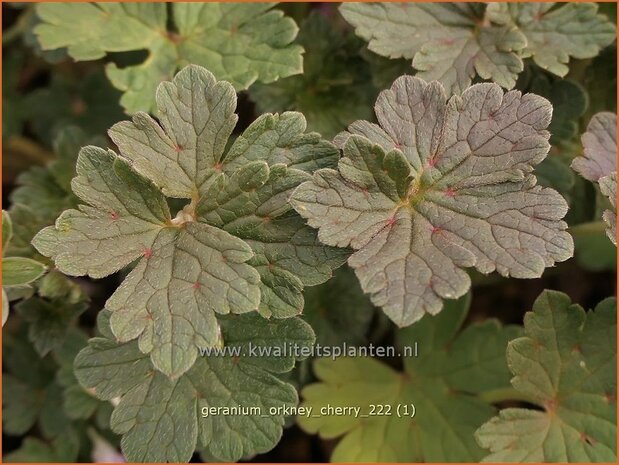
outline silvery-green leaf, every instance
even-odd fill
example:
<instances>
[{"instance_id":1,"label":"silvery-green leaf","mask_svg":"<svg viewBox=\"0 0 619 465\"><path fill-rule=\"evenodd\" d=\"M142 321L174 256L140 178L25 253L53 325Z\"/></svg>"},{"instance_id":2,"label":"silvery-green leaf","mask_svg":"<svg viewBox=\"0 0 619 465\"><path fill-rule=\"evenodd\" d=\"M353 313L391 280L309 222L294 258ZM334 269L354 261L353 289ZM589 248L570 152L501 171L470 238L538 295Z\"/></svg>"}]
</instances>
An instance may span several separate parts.
<instances>
[{"instance_id":1,"label":"silvery-green leaf","mask_svg":"<svg viewBox=\"0 0 619 465\"><path fill-rule=\"evenodd\" d=\"M149 116L139 112L131 122L120 122L110 129L110 136L118 146L122 155L131 161L137 171L151 179L162 189L164 194L173 197L198 199L216 175L223 170L228 175L249 161L263 160L270 164L279 163L310 172L321 167L332 166L338 158L337 150L316 133L304 133L307 124L301 114L290 112L279 115L264 114L252 123L234 143L225 155L224 150L238 118L234 112L236 107L236 96L233 88L229 83L215 80L214 76L202 68L191 66L182 71L169 83L163 83L157 93L157 100L162 126Z\"/></svg>"},{"instance_id":2,"label":"silvery-green leaf","mask_svg":"<svg viewBox=\"0 0 619 465\"><path fill-rule=\"evenodd\" d=\"M243 239L252 249L255 255L249 262L261 274L261 297L260 312L266 316L284 317L299 314L303 308L303 298L301 292L303 287L319 284L330 278L333 270L344 262L348 254L345 250L323 246L318 242L315 231L307 226L301 217L294 212L287 200L294 188L312 177L307 173L278 163L269 168L265 161L247 161L243 167L236 170L232 176L221 184L216 184L206 193L196 208L198 219L221 228L233 235Z\"/></svg>"},{"instance_id":3,"label":"silvery-green leaf","mask_svg":"<svg viewBox=\"0 0 619 465\"><path fill-rule=\"evenodd\" d=\"M66 210L52 227L43 229L32 242L43 255L51 257L60 271L69 275L103 277L137 261L136 265L105 306L112 311L111 329L121 343L138 338L140 351L150 354L156 369L175 379L188 370L195 361L199 347L216 345L219 331L215 313L243 313L255 310L281 317L300 313L302 305L302 287L324 282L345 259L348 252L320 245L314 232L286 202L292 189L308 179L315 168L335 165L338 149L315 133L304 133L306 122L301 114L263 115L247 128L225 155L225 148L235 123L236 96L230 83L218 81L206 69L191 65L157 90L161 124L144 113L138 113L131 122L118 123L110 132L121 154L92 147L82 149L72 190L85 203L76 210ZM191 200L172 218L165 195Z\"/></svg>"},{"instance_id":4,"label":"silvery-green leaf","mask_svg":"<svg viewBox=\"0 0 619 465\"><path fill-rule=\"evenodd\" d=\"M52 257L60 270L68 275L103 277L139 259L139 263L107 303L115 312L112 325L121 342L140 337L141 348L152 356L157 366L167 374L176 375L190 368L197 353L196 343L213 344L217 330L213 312L248 311L257 308L259 298L258 273L245 263L252 255L251 249L244 242L208 225L193 223L184 228L173 228L165 198L153 185L133 171L125 161L114 153L87 146L78 158L78 177L73 180L74 191L89 206L81 206L79 210L66 210L53 226L42 230L32 242L42 254Z\"/></svg>"},{"instance_id":5,"label":"silvery-green leaf","mask_svg":"<svg viewBox=\"0 0 619 465\"><path fill-rule=\"evenodd\" d=\"M381 93L375 107L380 126L362 121L350 125L349 132L335 138L345 153L337 168L317 170L312 180L298 187L290 198L294 208L318 231L318 238L327 245L352 248L356 251L347 261L355 271L365 292L400 326L418 321L424 314L440 312L443 298L452 299L463 295L470 288L470 278L463 268L474 267L483 273L498 271L501 275L522 278L539 278L545 268L573 256L573 242L562 219L568 209L565 200L554 190L537 186L531 169L546 157L549 148L547 127L551 116L551 104L539 96L512 91L504 93L497 84L478 84L447 100L443 87L437 82L427 83L415 77L405 76L398 79L390 89Z\"/></svg>"},{"instance_id":6,"label":"silvery-green leaf","mask_svg":"<svg viewBox=\"0 0 619 465\"><path fill-rule=\"evenodd\" d=\"M140 64L120 68L113 63L107 64L106 73L114 86L124 92L121 103L128 112L149 111L155 108L153 97L159 83L170 79L184 64L195 63L208 67L218 78L228 80L239 90L247 89L254 81L271 82L283 77L299 73L302 69L302 47L292 44L298 29L292 19L286 17L270 3L237 4L211 3L180 3L172 5L169 17L167 4L161 3L101 3L72 4L52 3L37 5L37 13L42 22L33 29L43 49L48 50L67 47L68 53L73 59L82 61L102 58L108 53L148 49L149 58Z\"/></svg>"},{"instance_id":7,"label":"silvery-green leaf","mask_svg":"<svg viewBox=\"0 0 619 465\"><path fill-rule=\"evenodd\" d=\"M313 342L313 334L307 324L296 318L269 322L256 314L228 317L221 320L222 336L226 348L240 351L238 355L215 353L200 357L192 368L177 379L171 380L155 371L150 361L140 351L135 342L120 344L105 337L93 338L75 361L76 374L81 384L90 389L101 399L122 398L112 414L111 427L116 433L124 435L121 444L124 452L129 461L188 461L197 447L204 450L220 461L235 461L245 456L270 450L280 439L284 418L275 409L296 404L297 396L293 387L281 381L272 374L289 371L294 366L295 356L289 352L263 357L251 357L249 346L266 349L283 348L291 344L308 349ZM217 414L207 409L226 407L258 408L261 412ZM102 328L104 335L110 331Z\"/></svg>"},{"instance_id":8,"label":"silvery-green leaf","mask_svg":"<svg viewBox=\"0 0 619 465\"><path fill-rule=\"evenodd\" d=\"M570 57L581 59L595 57L601 49L614 41L616 36L616 27L605 15L598 14L598 6L594 3L574 3L556 4L552 2L538 3L493 3L489 5L487 13L490 21L507 26L516 26L526 37L526 47L521 52L523 57L532 57L536 64L561 77L565 76L569 70L568 63Z\"/></svg>"},{"instance_id":9,"label":"silvery-green leaf","mask_svg":"<svg viewBox=\"0 0 619 465\"><path fill-rule=\"evenodd\" d=\"M199 347L216 345L219 330L214 313L243 313L257 309L260 300L259 277L255 269L246 262L254 255L246 243L222 230L205 224L192 222L177 230L173 228L163 229L158 235L149 249L151 255L142 259L108 301L105 307L113 312L110 320L112 329L119 341L123 342L138 338L140 350L144 353L149 353L156 368L169 376L176 377L189 369L196 359Z\"/></svg>"},{"instance_id":10,"label":"silvery-green leaf","mask_svg":"<svg viewBox=\"0 0 619 465\"><path fill-rule=\"evenodd\" d=\"M602 112L593 116L588 125L587 130L581 137L584 150L583 157L575 158L572 166L580 175L593 182L598 182L600 178L613 172L617 171L617 137L616 133L617 123L617 118L616 114L607 112Z\"/></svg>"},{"instance_id":11,"label":"silvery-green leaf","mask_svg":"<svg viewBox=\"0 0 619 465\"><path fill-rule=\"evenodd\" d=\"M617 193L617 114L606 112L602 112L594 115L581 139L584 149L584 156L575 158L571 167L585 178L599 184L601 192L610 200L613 210L607 210L603 213L603 217L609 227L607 234L611 241L616 245L616 215Z\"/></svg>"},{"instance_id":12,"label":"silvery-green leaf","mask_svg":"<svg viewBox=\"0 0 619 465\"><path fill-rule=\"evenodd\" d=\"M137 114L132 123L120 123L111 130L110 135L120 148L122 155L132 160L136 169L157 182L168 195L191 198L204 196L196 209L200 220L216 226L244 240L252 249L255 255L250 262L261 275L261 313L280 317L298 314L303 307L302 286L319 284L331 277L331 270L343 262L346 253L319 244L313 231L290 208L286 200L292 189L308 178L304 172L310 173L319 168L335 166L338 156L337 149L315 133L305 133L306 121L301 113L266 114L258 117L236 140L224 155L225 145L237 119L234 113L236 97L231 86L224 82L216 82L212 75L200 68L190 67L178 74L172 83L163 84L158 99L164 129L147 115ZM256 162L263 167L266 185L256 184L253 191L238 185L240 178L256 182L255 173L247 170L247 165ZM207 106L209 110L207 120L193 110ZM210 193L209 188L221 171L230 177L220 177ZM270 176L268 166L278 165ZM204 94L207 102L202 106L201 99ZM194 132L201 127L199 136Z\"/></svg>"},{"instance_id":13,"label":"silvery-green leaf","mask_svg":"<svg viewBox=\"0 0 619 465\"><path fill-rule=\"evenodd\" d=\"M307 124L304 116L297 112L285 112L281 114L265 114L259 117L241 134L237 137L226 155L222 169L228 174L252 161L263 160L270 166L276 164L282 164L295 169L311 173L320 168L336 166L339 154L336 148L315 132L306 133Z\"/></svg>"},{"instance_id":14,"label":"silvery-green leaf","mask_svg":"<svg viewBox=\"0 0 619 465\"><path fill-rule=\"evenodd\" d=\"M157 236L170 221L170 214L164 197L154 185L134 172L128 163L113 152L90 146L81 150L77 164L77 176L72 183L74 192L86 205L81 205L78 210L66 210L56 221L56 225L43 229L32 241L39 252L54 259L56 265L63 273L73 276L88 275L95 278L103 277L119 270L147 253Z\"/></svg>"},{"instance_id":15,"label":"silvery-green leaf","mask_svg":"<svg viewBox=\"0 0 619 465\"><path fill-rule=\"evenodd\" d=\"M572 303L567 295L554 291L546 291L536 300L532 311L525 316L525 335L508 343L507 359L510 370L513 374L512 385L531 400L539 409L508 408L501 411L499 415L482 426L476 433L476 438L482 447L491 450L485 461L493 462L616 462L616 366L616 300L612 298L601 302L594 311L586 312L578 305Z\"/></svg>"},{"instance_id":16,"label":"silvery-green leaf","mask_svg":"<svg viewBox=\"0 0 619 465\"><path fill-rule=\"evenodd\" d=\"M147 114L138 112L131 121L123 121L113 126L108 133L118 147L123 157L127 158L138 172L152 180L166 196L184 198L196 198L200 196L202 186L215 172L215 165L221 161L226 143L237 121L236 108L236 95L232 85L224 81L216 81L213 75L198 67L187 67L175 76L174 81L161 83L157 91L157 107L160 115L161 125Z\"/></svg>"},{"instance_id":17,"label":"silvery-green leaf","mask_svg":"<svg viewBox=\"0 0 619 465\"><path fill-rule=\"evenodd\" d=\"M484 79L489 79L508 89L514 86L518 74L524 67L519 53L526 45L526 39L518 29L512 26L494 25L484 19L484 5L472 3L344 3L339 9L345 19L355 27L357 35L369 42L369 49L377 54L391 58L407 58L412 60L413 67L418 70L417 76L429 80L440 80L450 93L460 93L470 85L473 78L478 75Z\"/></svg>"}]
</instances>

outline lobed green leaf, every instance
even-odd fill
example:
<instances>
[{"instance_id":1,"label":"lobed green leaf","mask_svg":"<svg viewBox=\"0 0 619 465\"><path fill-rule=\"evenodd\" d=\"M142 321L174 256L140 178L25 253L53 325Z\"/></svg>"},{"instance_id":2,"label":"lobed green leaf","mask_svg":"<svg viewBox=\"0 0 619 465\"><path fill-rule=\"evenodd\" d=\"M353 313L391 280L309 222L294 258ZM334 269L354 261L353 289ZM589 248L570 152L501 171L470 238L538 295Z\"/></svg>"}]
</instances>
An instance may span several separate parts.
<instances>
[{"instance_id":1,"label":"lobed green leaf","mask_svg":"<svg viewBox=\"0 0 619 465\"><path fill-rule=\"evenodd\" d=\"M127 460L152 462L171 461L189 461L196 447L220 461L235 461L245 456L270 450L280 440L284 418L278 408L294 406L297 402L296 392L292 386L279 380L274 374L288 372L295 364L295 355L284 350L291 345L307 349L313 344L314 337L310 327L297 318L269 322L255 314L226 317L220 320L224 347L240 352L214 352L198 358L192 368L176 379L170 379L157 372L147 356L142 353L135 342L119 343L109 339L110 333L104 312L100 322L102 336L90 340L89 346L80 352L75 363L76 375L82 385L90 389L101 399L121 398L112 415L111 426L116 433L124 435L121 444ZM203 409L228 407L258 408L259 412L203 415ZM250 346L274 351L264 357L253 357L250 351Z\"/></svg>"},{"instance_id":2,"label":"lobed green leaf","mask_svg":"<svg viewBox=\"0 0 619 465\"><path fill-rule=\"evenodd\" d=\"M265 83L302 72L302 47L292 44L298 30L294 21L273 8L273 3L258 3L238 5L219 3L180 3L172 5L169 13L165 4L129 4L112 2L74 4L51 3L37 5L37 14L42 22L33 29L44 51L67 47L68 55L79 61L100 59L110 52L123 52L147 49L150 57L140 64L120 68L112 62L106 66L106 74L114 86L124 92L120 102L129 113L155 110L153 96L160 83L172 78L177 71L186 64L193 63L208 67L219 79L231 82L237 90L244 90L257 80Z\"/></svg>"},{"instance_id":3,"label":"lobed green leaf","mask_svg":"<svg viewBox=\"0 0 619 465\"><path fill-rule=\"evenodd\" d=\"M478 461L484 453L475 443L472 432L491 416L495 409L483 399L483 395L510 385L507 367L502 353L509 339L518 334L517 327L502 327L495 321L474 324L461 331L461 326L466 316L470 302L469 296L448 303L448 310L436 316L426 315L417 325L399 332L398 339L405 371L399 372L375 359L360 357L343 357L335 359L316 359L313 370L320 381L303 388L303 407L311 407L313 415L298 418L299 425L308 433L318 433L322 438L329 439L343 436L330 459L335 462L423 462ZM329 415L320 410L329 407L360 407L359 414ZM382 413L371 405L380 406Z\"/></svg>"},{"instance_id":4,"label":"lobed green leaf","mask_svg":"<svg viewBox=\"0 0 619 465\"><path fill-rule=\"evenodd\" d=\"M553 3L505 4L450 3L345 3L339 8L342 15L355 28L357 35L368 41L370 50L385 57L411 59L419 78L441 81L449 93L460 93L468 87L475 76L492 81L507 89L514 87L518 74L523 71L523 58L531 57L541 67L562 77L567 74L569 57L590 58L596 56L602 48L614 42L616 27L603 15L597 13L596 3L583 3L557 6Z\"/></svg>"},{"instance_id":5,"label":"lobed green leaf","mask_svg":"<svg viewBox=\"0 0 619 465\"><path fill-rule=\"evenodd\" d=\"M121 155L90 146L81 150L72 189L84 204L59 216L55 225L42 230L32 242L40 253L53 259L57 268L67 275L100 278L138 262L105 306L112 312L111 329L121 343L138 338L140 351L150 355L156 368L174 380L192 367L200 347L216 345L219 329L215 314L242 313L258 310L266 316L286 317L300 313L303 307L302 287L324 283L345 259L348 252L320 245L314 231L306 226L287 201L292 190L308 178L315 168L332 166L338 155L336 148L315 133L304 133L307 124L301 114L264 115L251 124L225 153L226 144L236 121L236 98L233 87L202 68L190 65L157 91L161 125L145 113L137 113L131 122L118 123L109 132ZM173 219L165 195L190 200Z\"/></svg>"},{"instance_id":6,"label":"lobed green leaf","mask_svg":"<svg viewBox=\"0 0 619 465\"><path fill-rule=\"evenodd\" d=\"M440 312L443 298L456 298L466 293L470 286L470 278L463 268L474 267L483 273L498 271L501 275L522 278L538 278L545 268L573 256L573 242L562 219L568 209L565 200L554 190L537 186L532 168L544 159L549 149L547 126L550 121L551 107L548 101L536 95L513 91L504 93L497 84L478 84L447 100L443 87L437 82L427 83L415 77L403 76L379 96L375 109L380 125L358 120L334 140L344 153L336 169L322 169L295 190L291 198L292 205L318 232L319 239L329 246L350 247L355 250L347 262L355 271L363 289L398 325L405 326L417 321L426 313Z\"/></svg>"},{"instance_id":7,"label":"lobed green leaf","mask_svg":"<svg viewBox=\"0 0 619 465\"><path fill-rule=\"evenodd\" d=\"M484 5L475 3L345 3L339 8L342 15L355 28L356 34L369 42L369 50L385 57L410 59L414 68L418 70L417 76L426 80L439 80L450 93L460 93L466 89L476 75L489 79L508 89L514 86L517 76L524 68L520 53L526 46L526 38L516 27L493 24L484 20Z\"/></svg>"},{"instance_id":8,"label":"lobed green leaf","mask_svg":"<svg viewBox=\"0 0 619 465\"><path fill-rule=\"evenodd\" d=\"M599 304L594 311L586 312L578 305L572 303L567 295L554 291L544 291L534 304L533 311L525 315L525 335L508 343L507 359L510 370L513 374L512 385L540 409L510 408L502 410L499 415L482 426L475 434L479 444L491 452L484 460L490 462L522 461L531 462L616 462L616 299L607 299Z\"/></svg>"},{"instance_id":9,"label":"lobed green leaf","mask_svg":"<svg viewBox=\"0 0 619 465\"><path fill-rule=\"evenodd\" d=\"M606 16L598 13L598 5L594 3L559 4L552 2L541 2L524 4L492 4L488 6L488 19L498 24L517 27L526 37L526 47L521 52L523 57L531 57L537 65L561 77L565 76L569 70L568 63L570 57L581 59L595 57L601 49L614 41L616 36L616 27Z\"/></svg>"}]
</instances>

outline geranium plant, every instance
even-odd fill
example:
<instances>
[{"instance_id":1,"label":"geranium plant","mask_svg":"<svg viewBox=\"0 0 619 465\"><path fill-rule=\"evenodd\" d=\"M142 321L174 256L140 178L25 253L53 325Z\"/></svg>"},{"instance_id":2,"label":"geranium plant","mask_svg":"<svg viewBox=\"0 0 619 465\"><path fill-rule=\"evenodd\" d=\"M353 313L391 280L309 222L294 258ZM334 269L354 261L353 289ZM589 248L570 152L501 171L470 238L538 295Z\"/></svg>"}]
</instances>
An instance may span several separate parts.
<instances>
[{"instance_id":1,"label":"geranium plant","mask_svg":"<svg viewBox=\"0 0 619 465\"><path fill-rule=\"evenodd\" d=\"M617 155L615 5L532 3L346 3L342 4L102 3L3 4L3 183L6 195L2 218L3 388L3 458L5 462L233 462L237 461L370 462L613 462L617 461L616 257Z\"/></svg>"}]
</instances>

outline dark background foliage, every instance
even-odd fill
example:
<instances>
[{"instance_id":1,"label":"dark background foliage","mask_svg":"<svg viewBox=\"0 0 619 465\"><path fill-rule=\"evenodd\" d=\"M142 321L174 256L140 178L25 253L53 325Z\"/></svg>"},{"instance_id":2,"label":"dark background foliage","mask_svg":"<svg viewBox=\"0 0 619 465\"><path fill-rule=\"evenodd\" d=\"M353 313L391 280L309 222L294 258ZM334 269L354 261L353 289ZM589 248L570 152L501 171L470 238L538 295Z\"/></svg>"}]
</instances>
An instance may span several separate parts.
<instances>
[{"instance_id":1,"label":"dark background foliage","mask_svg":"<svg viewBox=\"0 0 619 465\"><path fill-rule=\"evenodd\" d=\"M29 190L15 195L18 186L30 183L46 183L46 167L58 158L58 138L68 125L83 130L85 141L96 137L105 142L107 127L127 117L118 103L120 95L103 74L104 63L111 60L121 65L142 61L143 52L111 54L103 60L75 63L62 51L41 52L31 31L36 19L32 4L3 3L3 147L2 192L3 208L10 210L27 238L27 226L35 220L28 211L15 210L16 198L35 211L45 200ZM258 84L240 95L238 133L261 112L294 109L305 113L311 127L329 139L355 119L372 119L372 106L379 91L401 74L415 72L405 60L388 60L372 54L339 15L336 4L302 3L280 5L301 26L298 40L305 48L305 75L286 78L270 85ZM601 208L595 187L572 173L568 163L582 151L579 137L592 115L600 110L616 111L616 49L614 45L592 60L573 60L566 80L559 79L528 63L518 82L518 89L540 93L551 100L555 108L551 156L538 169L540 182L557 188L570 202L569 224L573 226L598 221ZM576 228L576 258L547 270L540 280L520 280L474 274L471 322L494 317L508 323L518 323L543 289L555 289L566 293L587 309L616 291L616 251L600 229L592 232ZM25 368L35 379L33 392L60 408L62 401L53 390L68 385L61 383L50 389L50 382L67 366L58 350L42 357L27 346L31 322L26 311L14 310L4 330L4 371L14 374ZM55 445L47 431L55 426L71 430L77 438L80 460L90 460L90 447L84 436L85 427L93 428L115 445L119 439L105 428L105 412L98 412L86 418L68 419L63 412L41 412L42 419L18 434L3 434L4 454L19 452L25 457L48 458ZM343 301L331 282L317 289L309 289L306 296L313 320L336 318L328 313L348 306L362 313L358 340L391 345L395 328L361 296ZM88 298L75 319L74 314L50 316L78 328L77 345L93 334L96 315L121 280L118 275L101 280L78 279L73 281ZM274 450L251 461L328 461L333 444L308 435L293 425L286 429L282 440ZM293 375L295 382L302 385L313 378L308 362L303 364ZM616 20L616 6L603 3L602 11ZM37 213L39 227L53 222L53 218ZM27 444L24 437L41 438L47 446ZM349 324L345 318L329 323L346 331ZM26 242L18 254L31 255ZM385 360L396 367L400 360ZM5 422L12 411L4 409ZM66 192L63 202L73 201Z\"/></svg>"}]
</instances>

